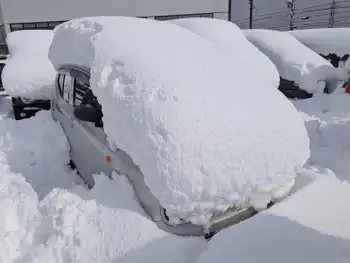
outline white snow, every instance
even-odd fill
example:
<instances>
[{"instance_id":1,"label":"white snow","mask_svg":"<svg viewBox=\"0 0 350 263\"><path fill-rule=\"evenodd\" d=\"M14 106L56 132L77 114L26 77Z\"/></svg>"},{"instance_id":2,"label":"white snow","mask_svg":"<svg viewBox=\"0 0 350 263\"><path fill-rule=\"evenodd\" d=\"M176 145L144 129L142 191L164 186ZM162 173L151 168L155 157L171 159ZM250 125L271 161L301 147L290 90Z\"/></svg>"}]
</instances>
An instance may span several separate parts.
<instances>
[{"instance_id":1,"label":"white snow","mask_svg":"<svg viewBox=\"0 0 350 263\"><path fill-rule=\"evenodd\" d=\"M49 112L39 112L34 118L18 121L9 119L2 113L0 133L1 142L0 147L0 263L7 263L51 262L60 263L131 262L156 262L160 259L165 262L176 263L195 262L202 251L206 248L207 244L204 239L192 238L183 238L163 232L145 215L137 200L132 187L124 176L114 176L112 181L107 175L95 175L96 187L89 192L83 187L75 185L75 175L66 169L68 150L66 140L59 125L53 121ZM40 201L37 194L46 192L51 188L50 192ZM1 98L0 102L8 108L7 99ZM29 166L34 165L35 169Z\"/></svg>"},{"instance_id":2,"label":"white snow","mask_svg":"<svg viewBox=\"0 0 350 263\"><path fill-rule=\"evenodd\" d=\"M10 119L5 119L0 122L1 147L1 151L6 157L8 163L11 167L11 171L15 173L20 173L32 186L39 197L41 199L53 189L57 187L64 188L70 188L74 186L73 182L74 174L70 172L68 165L70 159L69 152L69 146L66 138L58 123L54 122L50 113L46 111L38 112L36 118L30 119L24 119L23 121L17 122ZM42 171L45 171L46 184L42 180ZM35 144L41 142L39 147Z\"/></svg>"},{"instance_id":3,"label":"white snow","mask_svg":"<svg viewBox=\"0 0 350 263\"><path fill-rule=\"evenodd\" d=\"M252 205L261 209L272 199L279 199L288 193L299 170L309 157L309 141L301 118L293 106L276 88L275 84L265 82L267 74L275 79L275 70L263 71L259 75L251 76L252 70L243 65L232 63L233 56L225 56L217 45L195 33L173 24L150 20L120 17L96 17L73 20L57 27L49 53L49 57L56 69L65 64L75 64L91 68L91 87L102 105L104 129L109 139L131 156L144 174L146 183L172 218L182 218L197 224L206 224L215 212L222 212L232 206L242 207ZM250 45L240 45L240 51L249 55ZM254 88L265 84L266 88ZM244 37L239 33L237 39Z\"/></svg>"},{"instance_id":4,"label":"white snow","mask_svg":"<svg viewBox=\"0 0 350 263\"><path fill-rule=\"evenodd\" d=\"M287 80L294 81L298 84L301 89L313 93L322 93L325 87L326 81L333 87L329 88L333 91L339 83L338 82L340 78L338 71L326 60L310 49L302 44L292 36L285 32L281 32L269 30L252 29L254 30L244 30L245 36L265 54L271 59L276 66L281 77Z\"/></svg>"},{"instance_id":5,"label":"white snow","mask_svg":"<svg viewBox=\"0 0 350 263\"><path fill-rule=\"evenodd\" d=\"M305 45L316 52L320 54L327 55L332 53L337 55L341 57L347 54L350 54L350 28L323 28L319 29L310 29L290 31L288 32Z\"/></svg>"},{"instance_id":6,"label":"white snow","mask_svg":"<svg viewBox=\"0 0 350 263\"><path fill-rule=\"evenodd\" d=\"M23 31L16 31L9 34L7 38L7 42L9 49L10 55L4 68L2 74L2 79L4 88L9 95L15 97L17 96L32 99L46 99L51 97L53 84L56 72L48 58L48 52L53 36L53 30L25 30Z\"/></svg>"},{"instance_id":7,"label":"white snow","mask_svg":"<svg viewBox=\"0 0 350 263\"><path fill-rule=\"evenodd\" d=\"M350 96L343 91L336 92L336 94L316 96L308 100L301 100L293 102L295 106L303 115L311 142L311 154L309 162L312 165L316 165L328 168L335 172L340 179L346 180L350 180L350 162L349 164L350 152Z\"/></svg>"},{"instance_id":8,"label":"white snow","mask_svg":"<svg viewBox=\"0 0 350 263\"><path fill-rule=\"evenodd\" d=\"M319 178L308 185L293 196L272 208L236 226L221 232L212 239L208 250L201 255L198 263L212 263L216 262L225 263L237 262L262 263L307 263L316 262L320 263L339 262L350 262L350 229L349 225L350 215L348 209L350 197L350 184L346 184L332 178Z\"/></svg>"},{"instance_id":9,"label":"white snow","mask_svg":"<svg viewBox=\"0 0 350 263\"><path fill-rule=\"evenodd\" d=\"M230 56L232 63L240 65L246 69L244 70L250 70L249 74L252 76L257 76L266 78L268 85L259 85L262 88L275 86L277 89L279 82L279 75L277 69L270 59L244 37L243 32L234 23L223 20L207 18L192 18L190 19L176 19L167 21L165 22L173 23L196 33L215 44L218 48L224 52L224 56ZM261 74L261 69L262 69L270 74ZM254 66L251 66L253 62Z\"/></svg>"}]
</instances>

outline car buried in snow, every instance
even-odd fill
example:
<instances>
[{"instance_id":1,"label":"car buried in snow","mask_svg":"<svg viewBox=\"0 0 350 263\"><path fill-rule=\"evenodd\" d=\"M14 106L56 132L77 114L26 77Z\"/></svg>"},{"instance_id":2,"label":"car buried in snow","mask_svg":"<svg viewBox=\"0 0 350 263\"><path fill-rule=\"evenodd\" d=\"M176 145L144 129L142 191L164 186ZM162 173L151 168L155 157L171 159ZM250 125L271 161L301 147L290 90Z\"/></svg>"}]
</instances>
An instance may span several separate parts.
<instances>
[{"instance_id":1,"label":"car buried in snow","mask_svg":"<svg viewBox=\"0 0 350 263\"><path fill-rule=\"evenodd\" d=\"M248 63L236 63L235 59L242 61L242 52L248 52L254 48L237 28L232 28L232 34L237 40L237 48L230 50L230 56L226 56L219 47L197 33L172 23L125 17L97 17L72 20L57 27L50 47L49 58L57 72L51 106L52 116L62 126L70 145L71 163L91 189L95 184L93 175L102 174L108 176L114 173L125 175L133 186L140 204L158 227L168 232L185 236L211 236L222 229L246 219L288 195L294 184L298 171L302 168L309 156L309 142L304 124L295 108L277 89L278 75L275 67L266 67L266 72L262 74ZM265 65L268 61L262 56L255 56L256 64ZM252 92L249 87L254 87L257 80L262 86ZM215 27L222 27L218 22ZM252 74L257 74L253 81Z\"/></svg>"},{"instance_id":2,"label":"car buried in snow","mask_svg":"<svg viewBox=\"0 0 350 263\"><path fill-rule=\"evenodd\" d=\"M183 221L176 225L171 224L166 211L160 204L156 197L152 194L145 182L141 171L134 163L132 159L126 153L120 149L112 150L108 143L107 138L103 130L102 109L97 99L92 92L89 82L90 78L90 69L79 66L66 65L61 67L58 71L55 87L55 91L52 100L52 112L53 118L61 124L68 138L71 148L72 167L78 170L79 174L90 188L95 184L92 175L97 173L112 174L113 171L117 171L122 174L127 174L134 188L139 201L146 212L161 229L174 234L188 236L204 236L208 238L218 231L226 227L237 223L250 217L256 213L255 209L251 207L242 210L233 208L220 215L213 218L210 229L206 229L202 226Z\"/></svg>"}]
</instances>

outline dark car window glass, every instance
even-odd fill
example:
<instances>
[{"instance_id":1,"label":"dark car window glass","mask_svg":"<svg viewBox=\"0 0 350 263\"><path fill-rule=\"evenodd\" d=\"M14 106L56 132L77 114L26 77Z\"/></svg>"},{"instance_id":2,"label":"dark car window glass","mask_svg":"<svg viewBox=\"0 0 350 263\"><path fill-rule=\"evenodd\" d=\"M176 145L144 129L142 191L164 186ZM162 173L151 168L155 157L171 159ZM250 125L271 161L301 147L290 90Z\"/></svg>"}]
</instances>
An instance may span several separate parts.
<instances>
[{"instance_id":1,"label":"dark car window glass","mask_svg":"<svg viewBox=\"0 0 350 263\"><path fill-rule=\"evenodd\" d=\"M0 87L4 87L3 86L1 75L3 70L5 66L5 65L6 64L0 63Z\"/></svg>"},{"instance_id":2,"label":"dark car window glass","mask_svg":"<svg viewBox=\"0 0 350 263\"><path fill-rule=\"evenodd\" d=\"M84 98L87 93L88 91L89 93L90 88L89 84L87 82L80 79L76 79L75 86L75 106L78 106L82 104Z\"/></svg>"},{"instance_id":3,"label":"dark car window glass","mask_svg":"<svg viewBox=\"0 0 350 263\"><path fill-rule=\"evenodd\" d=\"M62 74L60 74L57 80L58 86L58 90L60 95L63 97L64 83L64 75Z\"/></svg>"},{"instance_id":4,"label":"dark car window glass","mask_svg":"<svg viewBox=\"0 0 350 263\"><path fill-rule=\"evenodd\" d=\"M74 91L75 95L74 105L76 106L85 105L91 106L96 108L101 109L101 107L97 99L93 94L89 84L88 79L82 78L76 78Z\"/></svg>"}]
</instances>

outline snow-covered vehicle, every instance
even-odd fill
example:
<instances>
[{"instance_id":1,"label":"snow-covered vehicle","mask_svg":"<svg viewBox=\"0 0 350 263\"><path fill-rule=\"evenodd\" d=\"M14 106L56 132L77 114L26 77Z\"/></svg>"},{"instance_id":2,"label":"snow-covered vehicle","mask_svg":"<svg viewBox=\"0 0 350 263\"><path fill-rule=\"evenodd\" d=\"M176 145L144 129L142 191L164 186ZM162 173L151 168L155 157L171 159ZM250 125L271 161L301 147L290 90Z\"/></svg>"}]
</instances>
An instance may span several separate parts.
<instances>
[{"instance_id":1,"label":"snow-covered vehicle","mask_svg":"<svg viewBox=\"0 0 350 263\"><path fill-rule=\"evenodd\" d=\"M350 49L350 28L321 28L319 29L309 29L289 31L290 34L297 39L306 46L319 54L329 61L330 61L333 66L337 68L344 68L349 61ZM350 64L348 68L350 69Z\"/></svg>"},{"instance_id":2,"label":"snow-covered vehicle","mask_svg":"<svg viewBox=\"0 0 350 263\"><path fill-rule=\"evenodd\" d=\"M57 27L49 52L49 57L57 72L51 110L54 119L61 124L70 144L72 161L80 174L90 187L94 186L93 174L108 174L114 173L126 175L132 184L139 202L150 217L161 229L178 235L201 236L210 235L230 225L237 223L287 196L294 184L295 178L309 156L309 141L303 121L293 106L277 89L278 81L272 81L276 75L274 66L252 79L250 64L239 65L233 61L234 51L228 58L218 46L196 33L181 26L170 23L126 17L96 17L72 20ZM245 37L240 31L236 37L242 39L237 46L237 54L252 49L250 43L243 41ZM262 86L254 91L254 97L249 87L253 87L258 79Z\"/></svg>"},{"instance_id":3,"label":"snow-covered vehicle","mask_svg":"<svg viewBox=\"0 0 350 263\"><path fill-rule=\"evenodd\" d=\"M2 72L2 81L4 89L9 96L11 96L14 116L17 120L30 117L34 115L40 110L50 110L50 101L56 72L48 58L48 51L52 40L53 34L53 30L25 30L23 31L16 31L9 34L7 38L7 42L9 50L9 55L7 59L6 64Z\"/></svg>"},{"instance_id":4,"label":"snow-covered vehicle","mask_svg":"<svg viewBox=\"0 0 350 263\"><path fill-rule=\"evenodd\" d=\"M256 29L251 30L244 30L245 35L249 41L257 47L266 55L270 58L277 68L281 78L279 90L289 98L305 99L311 97L317 93L332 93L341 83L341 72L334 68L331 63L309 48L304 45L288 33L270 30Z\"/></svg>"}]
</instances>

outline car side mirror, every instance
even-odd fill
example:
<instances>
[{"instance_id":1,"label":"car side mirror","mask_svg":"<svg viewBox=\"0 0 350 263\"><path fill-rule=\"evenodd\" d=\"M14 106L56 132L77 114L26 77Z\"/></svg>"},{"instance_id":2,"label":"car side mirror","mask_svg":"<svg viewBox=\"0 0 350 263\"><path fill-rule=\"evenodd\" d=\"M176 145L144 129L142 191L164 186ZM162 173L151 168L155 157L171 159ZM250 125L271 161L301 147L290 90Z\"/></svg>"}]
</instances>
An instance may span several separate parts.
<instances>
[{"instance_id":1,"label":"car side mirror","mask_svg":"<svg viewBox=\"0 0 350 263\"><path fill-rule=\"evenodd\" d=\"M80 105L80 106L75 107L73 112L75 117L80 120L82 121L94 123L97 126L96 124L100 123L102 115L102 114L101 110L93 107L89 107L84 105Z\"/></svg>"}]
</instances>

